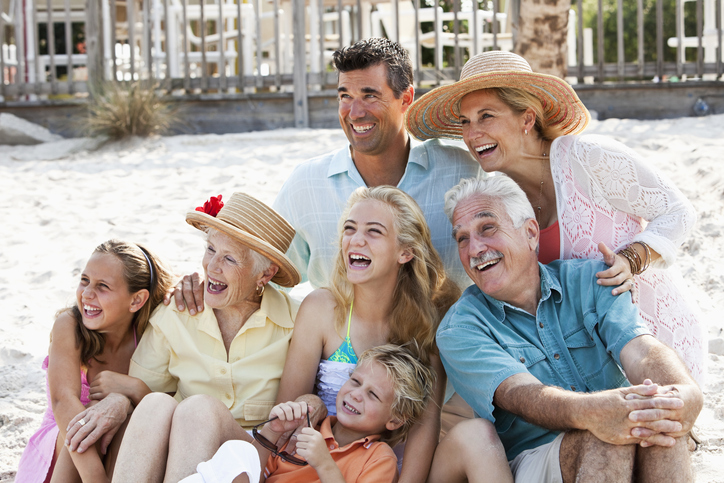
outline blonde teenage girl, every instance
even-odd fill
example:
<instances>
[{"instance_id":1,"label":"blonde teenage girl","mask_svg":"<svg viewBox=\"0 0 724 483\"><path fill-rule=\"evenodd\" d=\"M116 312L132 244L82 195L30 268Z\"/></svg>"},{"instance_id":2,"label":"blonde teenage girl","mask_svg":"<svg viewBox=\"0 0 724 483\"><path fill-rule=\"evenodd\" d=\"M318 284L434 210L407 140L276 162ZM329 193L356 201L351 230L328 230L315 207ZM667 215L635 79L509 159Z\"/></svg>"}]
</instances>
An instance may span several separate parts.
<instances>
[{"instance_id":1,"label":"blonde teenage girl","mask_svg":"<svg viewBox=\"0 0 724 483\"><path fill-rule=\"evenodd\" d=\"M137 404L150 389L140 381L127 375L131 356L146 326L152 311L160 302L173 281L171 275L149 251L139 245L112 240L97 246L81 274L74 307L59 311L51 332L49 354L43 365L47 370L48 400L49 404L40 429L30 439L21 460L15 482L20 483L67 482L80 481L93 483L108 481L111 469L106 469L110 454L117 450L117 444L111 443L109 455L103 455L99 445L85 453L69 452L64 445L68 423L90 403L103 398L112 392L125 394ZM82 418L77 424L84 425Z\"/></svg>"},{"instance_id":2,"label":"blonde teenage girl","mask_svg":"<svg viewBox=\"0 0 724 483\"><path fill-rule=\"evenodd\" d=\"M351 195L340 221L340 250L336 259L331 287L317 290L308 295L300 307L278 394L278 401L294 400L301 395L316 392L326 404L329 412L333 412L336 395L357 363L357 355L368 349L389 343L402 344L414 339L419 344L424 359L436 369L437 377L434 396L435 404L430 404L421 421L412 428L405 452L400 481L425 481L440 429L440 409L444 395L445 379L434 341L436 328L442 316L459 295L459 290L446 276L441 260L431 243L430 233L423 214L414 200L399 189L387 186L371 188L359 188Z\"/></svg>"}]
</instances>

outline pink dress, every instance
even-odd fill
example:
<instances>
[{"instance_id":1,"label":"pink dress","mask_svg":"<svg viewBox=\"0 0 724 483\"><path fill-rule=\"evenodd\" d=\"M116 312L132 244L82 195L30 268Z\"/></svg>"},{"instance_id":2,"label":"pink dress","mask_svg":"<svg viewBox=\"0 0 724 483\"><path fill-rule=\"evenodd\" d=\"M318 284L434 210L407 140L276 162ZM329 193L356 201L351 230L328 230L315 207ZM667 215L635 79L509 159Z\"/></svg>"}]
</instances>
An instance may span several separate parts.
<instances>
[{"instance_id":1,"label":"pink dress","mask_svg":"<svg viewBox=\"0 0 724 483\"><path fill-rule=\"evenodd\" d=\"M52 463L59 431L53 414L48 382L46 377L46 392L48 405L39 430L30 438L21 458L15 479L15 483L43 483L51 470ZM80 401L85 407L90 401L90 387L85 372L81 371L81 392ZM42 368L47 371L48 365L47 355L43 362Z\"/></svg>"},{"instance_id":2,"label":"pink dress","mask_svg":"<svg viewBox=\"0 0 724 483\"><path fill-rule=\"evenodd\" d=\"M681 278L677 270L661 270L674 264L678 249L690 234L696 219L693 206L673 184L640 158L636 152L605 136L584 135L580 136L563 136L556 139L551 148L550 163L556 191L560 239L560 259L602 259L597 244L604 241L614 252L636 241L644 242L661 255L661 259L644 273L634 277L635 283L632 296L639 309L641 318L657 338L678 352L699 384L703 382L705 371L705 330L697 307L684 297L679 287Z\"/></svg>"}]
</instances>

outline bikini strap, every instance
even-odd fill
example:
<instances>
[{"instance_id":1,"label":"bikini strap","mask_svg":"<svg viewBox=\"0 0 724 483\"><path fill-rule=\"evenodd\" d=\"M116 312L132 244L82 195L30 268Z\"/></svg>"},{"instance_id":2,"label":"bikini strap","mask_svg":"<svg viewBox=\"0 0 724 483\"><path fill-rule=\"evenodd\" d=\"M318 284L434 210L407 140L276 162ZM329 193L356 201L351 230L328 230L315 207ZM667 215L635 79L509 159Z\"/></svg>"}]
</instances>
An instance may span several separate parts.
<instances>
[{"instance_id":1,"label":"bikini strap","mask_svg":"<svg viewBox=\"0 0 724 483\"><path fill-rule=\"evenodd\" d=\"M350 334L351 320L353 305L353 299L352 302L350 304L350 308L349 312L347 330L346 339L349 340L350 340Z\"/></svg>"}]
</instances>

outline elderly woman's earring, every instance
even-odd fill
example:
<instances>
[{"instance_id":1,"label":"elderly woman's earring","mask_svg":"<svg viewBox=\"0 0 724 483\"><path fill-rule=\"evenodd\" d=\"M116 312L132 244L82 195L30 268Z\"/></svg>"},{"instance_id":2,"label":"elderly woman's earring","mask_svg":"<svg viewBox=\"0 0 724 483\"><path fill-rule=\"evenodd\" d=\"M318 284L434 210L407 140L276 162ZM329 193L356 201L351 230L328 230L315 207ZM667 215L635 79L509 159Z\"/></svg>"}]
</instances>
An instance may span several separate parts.
<instances>
[{"instance_id":1,"label":"elderly woman's earring","mask_svg":"<svg viewBox=\"0 0 724 483\"><path fill-rule=\"evenodd\" d=\"M265 289L265 285L264 284L260 284L262 285L257 286L256 292L259 297L261 297L263 294Z\"/></svg>"},{"instance_id":2,"label":"elderly woman's earring","mask_svg":"<svg viewBox=\"0 0 724 483\"><path fill-rule=\"evenodd\" d=\"M523 130L525 131L525 135L528 135L528 130L527 129Z\"/></svg>"}]
</instances>

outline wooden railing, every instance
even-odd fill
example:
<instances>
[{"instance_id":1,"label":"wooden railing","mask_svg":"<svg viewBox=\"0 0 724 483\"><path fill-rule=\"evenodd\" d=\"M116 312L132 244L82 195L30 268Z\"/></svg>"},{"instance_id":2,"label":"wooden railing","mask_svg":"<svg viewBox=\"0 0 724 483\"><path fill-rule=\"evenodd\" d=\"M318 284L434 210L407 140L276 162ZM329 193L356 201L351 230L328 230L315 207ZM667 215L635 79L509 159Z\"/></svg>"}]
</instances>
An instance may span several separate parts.
<instances>
[{"instance_id":1,"label":"wooden railing","mask_svg":"<svg viewBox=\"0 0 724 483\"><path fill-rule=\"evenodd\" d=\"M474 1L392 0L24 0L6 0L0 20L0 69L2 73L0 95L4 101L24 102L39 99L83 95L98 80L147 80L162 92L180 96L193 93L246 94L293 91L296 125L308 125L307 100L309 92L331 88L337 80L330 66L332 52L361 38L384 35L398 41L411 53L417 84L435 85L456 80L466 58L485 49L513 49L512 23L505 0ZM723 73L721 0L622 0L614 0L604 9L604 0L574 0L569 18L568 72L570 82L636 81L647 82L676 77L720 79Z\"/></svg>"}]
</instances>

